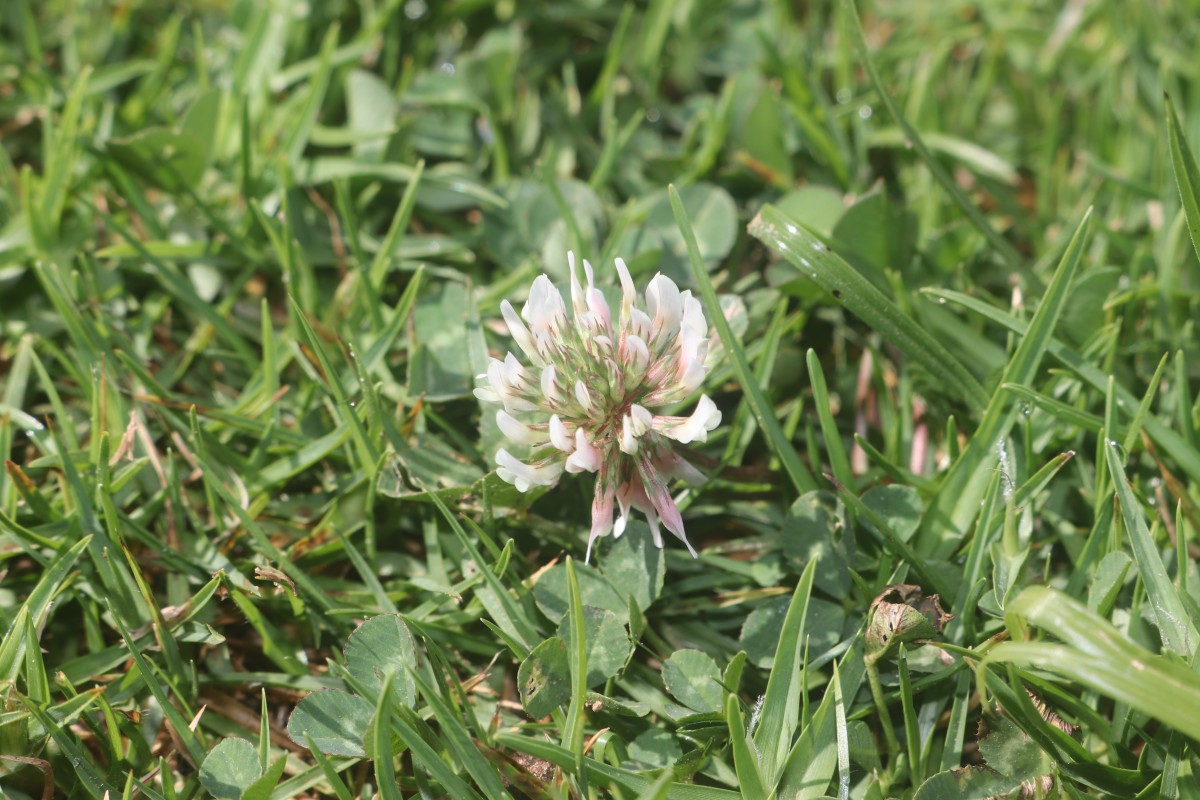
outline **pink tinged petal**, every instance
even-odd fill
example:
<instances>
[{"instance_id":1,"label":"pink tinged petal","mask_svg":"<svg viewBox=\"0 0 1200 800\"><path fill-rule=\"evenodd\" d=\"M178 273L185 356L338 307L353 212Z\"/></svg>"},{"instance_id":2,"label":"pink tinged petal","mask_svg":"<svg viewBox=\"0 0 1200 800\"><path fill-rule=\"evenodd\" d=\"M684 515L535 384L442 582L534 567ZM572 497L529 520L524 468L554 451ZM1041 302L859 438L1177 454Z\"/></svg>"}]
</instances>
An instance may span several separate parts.
<instances>
[{"instance_id":1,"label":"pink tinged petal","mask_svg":"<svg viewBox=\"0 0 1200 800\"><path fill-rule=\"evenodd\" d=\"M628 522L630 507L637 509L645 514L654 544L661 549L663 545L656 512L646 493L640 480L635 477L618 485L617 490L617 502L621 512L621 516L614 526L614 535L618 537L624 532Z\"/></svg>"},{"instance_id":2,"label":"pink tinged petal","mask_svg":"<svg viewBox=\"0 0 1200 800\"><path fill-rule=\"evenodd\" d=\"M643 457L638 461L638 471L642 478L643 487L647 497L666 528L684 543L694 558L697 554L686 537L682 517L665 483L661 478L650 461Z\"/></svg>"},{"instance_id":3,"label":"pink tinged petal","mask_svg":"<svg viewBox=\"0 0 1200 800\"><path fill-rule=\"evenodd\" d=\"M611 332L611 310L603 294L594 285L594 274L590 264L585 260L583 261L587 284L585 294L586 305L596 330L607 332Z\"/></svg>"},{"instance_id":4,"label":"pink tinged petal","mask_svg":"<svg viewBox=\"0 0 1200 800\"><path fill-rule=\"evenodd\" d=\"M549 425L549 438L554 447L563 452L569 454L574 452L575 448L574 440L567 428L558 415L553 415L550 420Z\"/></svg>"},{"instance_id":5,"label":"pink tinged petal","mask_svg":"<svg viewBox=\"0 0 1200 800\"><path fill-rule=\"evenodd\" d=\"M500 449L496 454L497 472L498 477L513 485L521 492L527 492L533 485L546 486L554 486L563 470L562 460L545 461L534 464L527 464L515 458L504 449Z\"/></svg>"},{"instance_id":6,"label":"pink tinged petal","mask_svg":"<svg viewBox=\"0 0 1200 800\"><path fill-rule=\"evenodd\" d=\"M623 534L628 522L631 503L630 498L630 492L632 484L629 482L623 482L616 488L616 499L619 509L619 516L614 525L614 536L619 538Z\"/></svg>"},{"instance_id":7,"label":"pink tinged petal","mask_svg":"<svg viewBox=\"0 0 1200 800\"><path fill-rule=\"evenodd\" d=\"M613 529L614 525L613 518L614 510L615 488L611 481L598 478L596 482L595 491L592 507L592 524L585 559L585 564L589 561L593 546L596 540L609 534Z\"/></svg>"},{"instance_id":8,"label":"pink tinged petal","mask_svg":"<svg viewBox=\"0 0 1200 800\"><path fill-rule=\"evenodd\" d=\"M662 474L673 479L679 479L692 486L698 486L704 482L705 476L689 462L666 446L656 449L653 459L654 466Z\"/></svg>"},{"instance_id":9,"label":"pink tinged petal","mask_svg":"<svg viewBox=\"0 0 1200 800\"><path fill-rule=\"evenodd\" d=\"M529 426L517 420L507 412L502 410L496 413L496 420L499 427L506 437L519 444L530 445L544 444L546 440L545 434L536 431Z\"/></svg>"},{"instance_id":10,"label":"pink tinged petal","mask_svg":"<svg viewBox=\"0 0 1200 800\"><path fill-rule=\"evenodd\" d=\"M508 301L504 300L501 304L501 312L511 336L530 361L539 367L545 363L537 348L529 331Z\"/></svg>"},{"instance_id":11,"label":"pink tinged petal","mask_svg":"<svg viewBox=\"0 0 1200 800\"><path fill-rule=\"evenodd\" d=\"M556 371L554 365L548 365L543 368L540 378L540 386L543 397L553 405L560 405L564 400L558 380Z\"/></svg>"},{"instance_id":12,"label":"pink tinged petal","mask_svg":"<svg viewBox=\"0 0 1200 800\"><path fill-rule=\"evenodd\" d=\"M577 428L575 433L574 452L568 457L565 467L566 471L571 473L588 472L597 472L602 464L602 454L599 448L588 441L583 428Z\"/></svg>"}]
</instances>

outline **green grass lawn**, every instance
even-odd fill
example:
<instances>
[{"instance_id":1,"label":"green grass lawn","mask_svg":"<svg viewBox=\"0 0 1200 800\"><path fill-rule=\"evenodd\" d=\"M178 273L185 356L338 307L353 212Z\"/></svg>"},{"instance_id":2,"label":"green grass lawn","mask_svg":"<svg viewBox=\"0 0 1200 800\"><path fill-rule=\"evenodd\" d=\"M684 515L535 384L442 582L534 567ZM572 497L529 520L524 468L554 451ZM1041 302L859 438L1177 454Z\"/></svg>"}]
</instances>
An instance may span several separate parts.
<instances>
[{"instance_id":1,"label":"green grass lawn","mask_svg":"<svg viewBox=\"0 0 1200 800\"><path fill-rule=\"evenodd\" d=\"M1200 167L1200 10L1194 2L1025 3L543 0L202 0L5 0L0 7L0 525L0 798L679 798L1200 798L1200 540ZM549 363L568 442L523 450L512 439L552 438ZM568 250L593 264L597 291L571 299ZM543 273L565 293L566 320L545 303ZM617 277L620 257L647 317L637 317ZM692 421L641 421L635 402ZM502 302L522 310L533 332L505 323ZM673 323L670 283L688 292ZM525 367L488 365L511 351Z\"/></svg>"}]
</instances>

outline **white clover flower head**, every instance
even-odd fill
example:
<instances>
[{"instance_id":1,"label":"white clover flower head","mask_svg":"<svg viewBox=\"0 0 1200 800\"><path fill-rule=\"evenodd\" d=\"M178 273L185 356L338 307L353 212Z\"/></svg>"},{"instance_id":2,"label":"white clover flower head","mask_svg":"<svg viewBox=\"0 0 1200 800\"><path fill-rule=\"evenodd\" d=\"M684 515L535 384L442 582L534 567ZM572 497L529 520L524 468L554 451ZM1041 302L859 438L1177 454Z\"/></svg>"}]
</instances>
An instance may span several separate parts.
<instances>
[{"instance_id":1,"label":"white clover flower head","mask_svg":"<svg viewBox=\"0 0 1200 800\"><path fill-rule=\"evenodd\" d=\"M707 374L708 328L700 301L660 273L649 282L641 304L624 261L614 261L623 293L615 318L603 294L595 286L592 265L583 260L584 284L579 281L574 253L568 253L571 279L570 313L559 291L544 273L535 280L520 314L505 300L500 308L511 335L530 365L508 353L503 361L493 358L474 395L484 401L502 406L495 416L502 433L513 442L530 447L530 459L524 462L502 448L496 453L497 475L523 492L535 486L554 486L563 473L596 473L587 560L597 539L612 532L620 537L627 524L631 507L645 513L656 545L662 547L659 521L696 555L687 539L682 518L666 483L672 477L699 484L704 476L672 449L672 440L682 443L703 442L722 419L714 401L702 394L692 415L685 417L656 415L651 410L683 401L699 388ZM614 504L620 509L614 522Z\"/></svg>"}]
</instances>

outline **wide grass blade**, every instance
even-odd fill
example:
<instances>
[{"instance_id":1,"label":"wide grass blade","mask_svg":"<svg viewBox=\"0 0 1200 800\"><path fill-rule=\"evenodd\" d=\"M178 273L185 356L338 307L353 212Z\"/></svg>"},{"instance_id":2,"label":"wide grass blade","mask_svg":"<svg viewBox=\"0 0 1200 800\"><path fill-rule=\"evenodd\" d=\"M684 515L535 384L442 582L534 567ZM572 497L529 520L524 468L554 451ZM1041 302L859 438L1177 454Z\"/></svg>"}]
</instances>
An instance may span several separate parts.
<instances>
[{"instance_id":1,"label":"wide grass blade","mask_svg":"<svg viewBox=\"0 0 1200 800\"><path fill-rule=\"evenodd\" d=\"M1010 663L1044 670L1078 682L1100 694L1120 701L1175 728L1192 738L1200 738L1200 676L1179 661L1152 653L1129 640L1107 621L1070 596L1046 587L1029 587L1012 601L1006 611L1006 620L1018 630L1031 623L1062 640L1062 644L1024 641L1002 642L991 648L979 667L981 672L993 663Z\"/></svg>"},{"instance_id":2,"label":"wide grass blade","mask_svg":"<svg viewBox=\"0 0 1200 800\"><path fill-rule=\"evenodd\" d=\"M879 334L931 374L940 386L975 410L982 410L988 402L988 395L963 364L917 322L902 311L877 288L801 224L774 206L765 204L747 228L750 234L765 243Z\"/></svg>"}]
</instances>

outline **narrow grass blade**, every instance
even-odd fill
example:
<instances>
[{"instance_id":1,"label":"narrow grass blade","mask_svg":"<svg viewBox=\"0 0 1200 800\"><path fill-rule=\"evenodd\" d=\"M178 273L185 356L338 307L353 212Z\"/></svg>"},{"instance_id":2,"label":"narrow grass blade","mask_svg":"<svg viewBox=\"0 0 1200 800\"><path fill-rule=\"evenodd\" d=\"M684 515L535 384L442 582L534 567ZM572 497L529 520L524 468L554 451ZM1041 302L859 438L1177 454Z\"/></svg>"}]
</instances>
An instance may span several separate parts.
<instances>
[{"instance_id":1,"label":"narrow grass blade","mask_svg":"<svg viewBox=\"0 0 1200 800\"><path fill-rule=\"evenodd\" d=\"M483 800L479 793L469 786L427 741L413 724L401 717L405 716L394 711L390 715L390 728L411 751L414 762L425 768L442 786L449 796L455 800ZM383 701L390 693L381 693L381 705L379 713L388 714L386 708L382 707ZM389 729L387 722L380 722L377 716L376 729ZM391 773L392 786L396 786L394 769ZM386 738L386 746L390 748L390 734ZM380 751L376 750L376 762L378 766ZM419 718L413 718L412 723L420 723ZM399 799L398 787L394 796Z\"/></svg>"},{"instance_id":2,"label":"narrow grass blade","mask_svg":"<svg viewBox=\"0 0 1200 800\"><path fill-rule=\"evenodd\" d=\"M1148 383L1146 391L1131 421L1124 438L1123 446L1126 451L1132 449L1138 439L1145 420L1149 414L1150 410L1170 354L1165 352L1154 374Z\"/></svg>"},{"instance_id":3,"label":"narrow grass blade","mask_svg":"<svg viewBox=\"0 0 1200 800\"><path fill-rule=\"evenodd\" d=\"M837 769L837 736L836 691L830 686L825 689L823 698L789 754L783 770L783 776L776 790L778 796L804 800L816 800L827 795L826 791ZM854 644L838 663L839 683L842 697L856 697L866 675L861 637L857 637Z\"/></svg>"},{"instance_id":4,"label":"narrow grass blade","mask_svg":"<svg viewBox=\"0 0 1200 800\"><path fill-rule=\"evenodd\" d=\"M370 752L373 756L374 772L380 800L401 800L393 759L394 755L392 747L392 682L395 674L389 670L383 677L382 685L376 702L374 724L370 729L371 743ZM435 753L434 760L441 763Z\"/></svg>"},{"instance_id":5,"label":"narrow grass blade","mask_svg":"<svg viewBox=\"0 0 1200 800\"><path fill-rule=\"evenodd\" d=\"M184 748L185 754L197 769L202 763L207 753L207 749L197 733L192 730L189 725L190 717L194 712L185 706L185 713L181 713L168 694L168 687L179 697L179 693L174 686L164 686L154 665L147 659L118 615L114 614L113 618L125 643L128 653L133 659L144 682L154 696L165 715L167 724L171 725ZM173 676L178 680L183 680L185 676Z\"/></svg>"},{"instance_id":6,"label":"narrow grass blade","mask_svg":"<svg viewBox=\"0 0 1200 800\"><path fill-rule=\"evenodd\" d=\"M436 505L483 576L487 590L476 589L476 593L499 627L513 640L523 647L524 651L516 654L523 660L539 639L536 630L530 619L516 603L507 589L471 540L453 513L436 492L427 491L427 496Z\"/></svg>"},{"instance_id":7,"label":"narrow grass blade","mask_svg":"<svg viewBox=\"0 0 1200 800\"><path fill-rule=\"evenodd\" d=\"M978 512L978 506L995 462L994 451L1008 434L1017 416L1017 411L1005 392L995 392L991 398L979 424L959 459L953 464L923 518L914 543L917 552L936 558L947 558L958 547ZM1082 256L1090 218L1090 208L1077 227L1042 298L1025 334L1005 369L1001 383L1029 385L1036 375L1045 353L1049 350L1054 328L1069 298L1072 280Z\"/></svg>"},{"instance_id":8,"label":"narrow grass blade","mask_svg":"<svg viewBox=\"0 0 1200 800\"><path fill-rule=\"evenodd\" d=\"M802 659L802 651L810 598L818 559L811 559L806 565L794 591L781 630L772 668L763 700L761 716L754 733L754 742L760 758L762 777L768 787L776 787L783 764L792 745L800 719Z\"/></svg>"},{"instance_id":9,"label":"narrow grass blade","mask_svg":"<svg viewBox=\"0 0 1200 800\"><path fill-rule=\"evenodd\" d=\"M1143 424L1144 430L1156 444L1181 466L1193 480L1200 480L1200 452L1172 428L1152 416L1147 416ZM955 291L939 289L927 289L926 294L961 305L1003 326L1018 335L1025 335L1029 329L1029 323L1019 320L1002 310L973 297ZM1106 390L1108 374L1059 341L1052 339L1049 343L1047 350L1050 355L1069 368L1091 387L1101 392ZM1116 385L1115 391L1119 406L1123 408L1135 408L1139 400L1122 386Z\"/></svg>"},{"instance_id":10,"label":"narrow grass blade","mask_svg":"<svg viewBox=\"0 0 1200 800\"><path fill-rule=\"evenodd\" d=\"M668 191L673 213L687 246L694 279L700 291L705 308L732 363L735 375L745 394L757 421L774 453L779 458L797 491L801 494L817 488L815 480L779 424L772 407L761 390L746 357L744 350L736 339L724 315L697 243L695 235L677 190L672 185Z\"/></svg>"},{"instance_id":11,"label":"narrow grass blade","mask_svg":"<svg viewBox=\"0 0 1200 800\"><path fill-rule=\"evenodd\" d=\"M560 746L544 740L510 733L501 733L496 738L497 744L517 752L532 756L564 769L575 769L575 756ZM590 782L602 787L615 786L632 794L640 794L647 791L653 782L638 773L612 766L606 763L585 757L582 763ZM738 792L725 789L687 784L675 783L667 794L668 800L737 800L742 796Z\"/></svg>"},{"instance_id":12,"label":"narrow grass blade","mask_svg":"<svg viewBox=\"0 0 1200 800\"><path fill-rule=\"evenodd\" d=\"M1171 162L1191 241L1198 257L1200 257L1200 170L1181 126L1170 97L1165 97L1166 118Z\"/></svg>"},{"instance_id":13,"label":"narrow grass blade","mask_svg":"<svg viewBox=\"0 0 1200 800\"><path fill-rule=\"evenodd\" d=\"M844 699L838 667L835 662L831 682L834 699L835 726L838 772L838 800L849 800L850 784L850 764L849 741Z\"/></svg>"},{"instance_id":14,"label":"narrow grass blade","mask_svg":"<svg viewBox=\"0 0 1200 800\"><path fill-rule=\"evenodd\" d=\"M919 785L924 778L921 759L920 734L913 696L913 689L907 659L906 649L902 643L898 659L898 666L900 681L900 694L905 734L905 747L908 758L911 781L914 785Z\"/></svg>"},{"instance_id":15,"label":"narrow grass blade","mask_svg":"<svg viewBox=\"0 0 1200 800\"><path fill-rule=\"evenodd\" d=\"M370 266L368 274L371 290L377 294L381 291L389 268L392 263L396 248L405 231L411 218L425 165L424 160L418 160L411 177L383 240L380 245Z\"/></svg>"},{"instance_id":16,"label":"narrow grass blade","mask_svg":"<svg viewBox=\"0 0 1200 800\"><path fill-rule=\"evenodd\" d=\"M1197 628L1187 612L1163 564L1159 551L1150 535L1142 510L1128 482L1114 442L1106 441L1105 452L1108 467L1120 506L1122 517L1138 569L1156 617L1164 648L1188 659L1192 656L1198 641Z\"/></svg>"},{"instance_id":17,"label":"narrow grass blade","mask_svg":"<svg viewBox=\"0 0 1200 800\"><path fill-rule=\"evenodd\" d=\"M772 205L765 205L749 225L749 233L769 246L815 283L830 294L847 309L930 373L939 384L974 410L981 410L987 405L988 396L975 378L948 350L913 319L905 314L877 288L799 223Z\"/></svg>"},{"instance_id":18,"label":"narrow grass blade","mask_svg":"<svg viewBox=\"0 0 1200 800\"><path fill-rule=\"evenodd\" d=\"M353 403L349 400L338 373L334 368L315 330L295 298L289 298L294 313L323 373L324 383L333 398L338 416L350 429L361 460L360 467L365 471L369 471L378 460L379 453L367 434Z\"/></svg>"},{"instance_id":19,"label":"narrow grass blade","mask_svg":"<svg viewBox=\"0 0 1200 800\"><path fill-rule=\"evenodd\" d=\"M117 793L116 789L106 782L103 775L92 762L90 756L78 742L75 736L67 730L65 726L56 722L50 714L28 698L18 695L23 703L48 733L69 760L86 792L95 800L110 798Z\"/></svg>"},{"instance_id":20,"label":"narrow grass blade","mask_svg":"<svg viewBox=\"0 0 1200 800\"><path fill-rule=\"evenodd\" d=\"M434 712L436 718L439 722L441 734L446 738L451 749L489 800L504 798L511 800L511 795L505 790L495 769L483 756L473 742L469 732L461 721L461 716L436 690L414 673L413 677L421 694Z\"/></svg>"},{"instance_id":21,"label":"narrow grass blade","mask_svg":"<svg viewBox=\"0 0 1200 800\"><path fill-rule=\"evenodd\" d=\"M740 791L746 800L766 800L770 795L764 783L764 777L761 771L755 748L748 737L744 724L739 699L731 694L725 701L725 718L729 728L731 748Z\"/></svg>"},{"instance_id":22,"label":"narrow grass blade","mask_svg":"<svg viewBox=\"0 0 1200 800\"><path fill-rule=\"evenodd\" d=\"M816 352L811 348L807 351L806 360L816 410L832 471L836 479L842 484L849 487L854 487L854 477L829 402L825 378Z\"/></svg>"},{"instance_id":23,"label":"narrow grass blade","mask_svg":"<svg viewBox=\"0 0 1200 800\"><path fill-rule=\"evenodd\" d=\"M861 65L866 72L878 96L903 132L906 142L910 143L937 181L985 238L998 255L1002 257L1011 270L1022 270L1024 261L1014 246L998 234L958 185L951 174L932 153L918 132L907 119L888 91L888 87L874 64L854 0L842 0L841 4Z\"/></svg>"},{"instance_id":24,"label":"narrow grass blade","mask_svg":"<svg viewBox=\"0 0 1200 800\"><path fill-rule=\"evenodd\" d=\"M583 757L584 711L587 695L587 644L585 634L583 608L578 579L572 558L568 556L565 563L568 589L568 611L572 634L572 648L568 655L572 685L571 698L563 728L562 746L569 751L577 753L581 763Z\"/></svg>"},{"instance_id":25,"label":"narrow grass blade","mask_svg":"<svg viewBox=\"0 0 1200 800\"><path fill-rule=\"evenodd\" d=\"M39 630L44 626L46 613L52 600L62 587L64 581L80 556L91 544L91 537L84 537L68 550L57 556L45 570L19 610L13 623L0 642L0 681L15 680L26 645L23 638L22 616L26 617Z\"/></svg>"}]
</instances>

